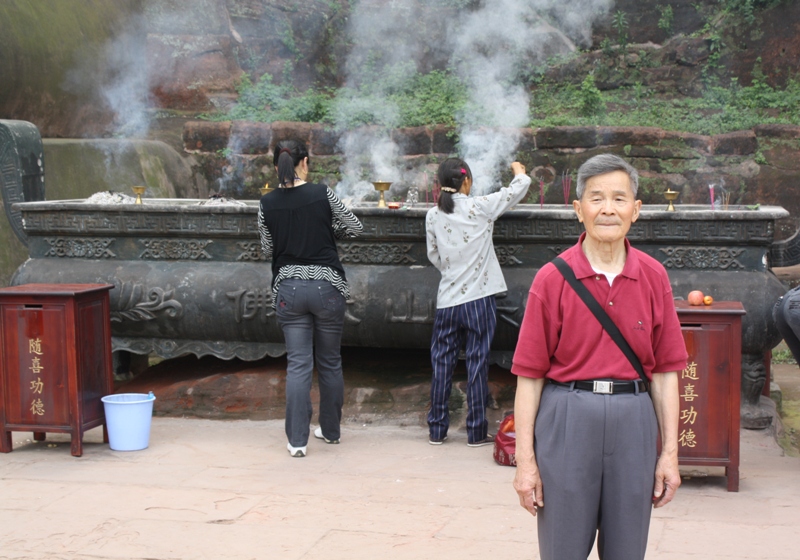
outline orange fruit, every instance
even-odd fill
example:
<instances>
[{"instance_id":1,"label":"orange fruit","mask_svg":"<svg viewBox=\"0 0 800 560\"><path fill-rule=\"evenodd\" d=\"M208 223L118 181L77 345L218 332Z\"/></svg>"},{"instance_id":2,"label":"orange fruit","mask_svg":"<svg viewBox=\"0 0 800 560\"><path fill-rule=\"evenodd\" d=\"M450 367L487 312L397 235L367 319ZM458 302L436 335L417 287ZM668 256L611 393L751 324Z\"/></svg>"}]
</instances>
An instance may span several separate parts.
<instances>
[{"instance_id":1,"label":"orange fruit","mask_svg":"<svg viewBox=\"0 0 800 560\"><path fill-rule=\"evenodd\" d=\"M714 301L712 296L708 295L707 295L703 297L703 303L706 305L711 305L713 302Z\"/></svg>"}]
</instances>

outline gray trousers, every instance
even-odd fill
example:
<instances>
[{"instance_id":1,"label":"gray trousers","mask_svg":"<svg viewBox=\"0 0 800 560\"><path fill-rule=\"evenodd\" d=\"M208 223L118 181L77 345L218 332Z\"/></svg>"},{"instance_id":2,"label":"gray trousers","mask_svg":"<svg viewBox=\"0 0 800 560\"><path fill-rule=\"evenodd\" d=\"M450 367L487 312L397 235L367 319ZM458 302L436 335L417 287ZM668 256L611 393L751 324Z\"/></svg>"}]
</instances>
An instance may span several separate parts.
<instances>
[{"instance_id":1,"label":"gray trousers","mask_svg":"<svg viewBox=\"0 0 800 560\"><path fill-rule=\"evenodd\" d=\"M313 411L310 395L314 363L317 365L320 395L319 420L322 431L326 438L332 440L340 438L340 424L344 393L341 357L341 340L346 304L340 292L327 281L295 279L282 280L278 290L276 310L277 318L283 332L287 351L286 414L285 429L289 443L294 447L306 446L309 438L310 424Z\"/></svg>"},{"instance_id":2,"label":"gray trousers","mask_svg":"<svg viewBox=\"0 0 800 560\"><path fill-rule=\"evenodd\" d=\"M548 384L544 388L535 425L535 452L543 483L544 505L537 515L540 555L542 560L585 560L590 553L597 533L599 557L605 560L642 560L645 554L651 514L657 452L657 422L649 393L604 395Z\"/></svg>"}]
</instances>

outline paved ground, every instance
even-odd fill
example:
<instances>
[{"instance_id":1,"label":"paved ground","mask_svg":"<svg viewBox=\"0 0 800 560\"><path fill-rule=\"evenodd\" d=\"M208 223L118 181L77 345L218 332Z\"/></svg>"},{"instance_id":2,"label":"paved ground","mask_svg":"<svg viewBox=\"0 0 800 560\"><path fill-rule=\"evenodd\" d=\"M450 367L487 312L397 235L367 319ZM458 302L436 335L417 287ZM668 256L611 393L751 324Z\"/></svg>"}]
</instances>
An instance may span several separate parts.
<instances>
[{"instance_id":1,"label":"paved ground","mask_svg":"<svg viewBox=\"0 0 800 560\"><path fill-rule=\"evenodd\" d=\"M0 558L63 559L133 558L138 559L441 559L537 558L534 519L519 507L510 483L514 470L493 464L490 447L467 449L465 433L456 431L443 447L428 446L423 428L346 424L341 446L311 440L307 457L298 460L287 455L282 421L225 421L154 418L150 449L133 452L114 452L102 443L99 428L87 433L84 457L71 458L65 436L48 435L48 442L32 442L28 433L15 434L15 451L0 457ZM685 481L675 502L653 515L648 559L796 559L800 557L800 459L785 456L768 433L744 431L742 435L742 476L740 493L727 493L723 477L694 477Z\"/></svg>"}]
</instances>

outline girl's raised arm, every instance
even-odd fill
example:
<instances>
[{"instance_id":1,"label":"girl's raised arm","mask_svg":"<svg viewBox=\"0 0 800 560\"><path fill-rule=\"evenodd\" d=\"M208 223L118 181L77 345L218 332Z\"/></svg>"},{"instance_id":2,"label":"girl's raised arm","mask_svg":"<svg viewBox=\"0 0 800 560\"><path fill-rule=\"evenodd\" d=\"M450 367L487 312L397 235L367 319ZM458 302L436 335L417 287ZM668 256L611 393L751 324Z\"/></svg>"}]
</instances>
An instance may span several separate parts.
<instances>
[{"instance_id":1,"label":"girl's raised arm","mask_svg":"<svg viewBox=\"0 0 800 560\"><path fill-rule=\"evenodd\" d=\"M507 210L522 200L526 194L531 182L531 178L525 174L525 169L523 165L517 162L513 162L511 168L515 175L508 187L503 187L497 192L484 196L475 197L475 204L480 208L494 221Z\"/></svg>"}]
</instances>

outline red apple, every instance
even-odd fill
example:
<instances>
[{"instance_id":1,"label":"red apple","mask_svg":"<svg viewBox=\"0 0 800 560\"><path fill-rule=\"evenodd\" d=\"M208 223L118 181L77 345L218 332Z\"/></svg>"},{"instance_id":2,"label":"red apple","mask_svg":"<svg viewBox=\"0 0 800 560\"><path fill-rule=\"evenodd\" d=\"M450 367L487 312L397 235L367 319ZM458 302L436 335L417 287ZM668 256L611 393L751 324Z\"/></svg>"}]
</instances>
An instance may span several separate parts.
<instances>
[{"instance_id":1,"label":"red apple","mask_svg":"<svg viewBox=\"0 0 800 560\"><path fill-rule=\"evenodd\" d=\"M687 300L689 304L695 306L699 306L704 304L704 295L702 291L698 290L692 290L688 295Z\"/></svg>"}]
</instances>

